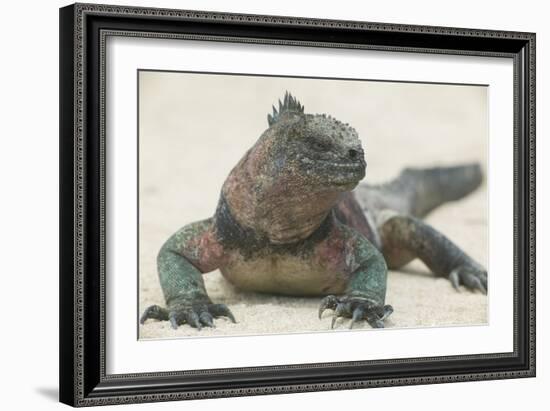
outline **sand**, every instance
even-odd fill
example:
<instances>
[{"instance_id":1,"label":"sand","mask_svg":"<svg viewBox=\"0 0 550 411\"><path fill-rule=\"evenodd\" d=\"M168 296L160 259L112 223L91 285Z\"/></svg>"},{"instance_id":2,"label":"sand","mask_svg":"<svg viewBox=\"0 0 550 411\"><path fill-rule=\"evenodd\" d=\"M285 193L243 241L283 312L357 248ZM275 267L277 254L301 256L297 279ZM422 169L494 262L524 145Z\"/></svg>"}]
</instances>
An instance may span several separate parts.
<instances>
[{"instance_id":1,"label":"sand","mask_svg":"<svg viewBox=\"0 0 550 411\"><path fill-rule=\"evenodd\" d=\"M354 126L363 140L368 164L366 182L380 182L393 177L405 166L432 166L477 161L485 168L487 152L486 90L482 87L427 85L395 83L319 81L295 79L236 77L166 73L142 73L140 88L140 186L139 312L153 304L164 304L155 264L156 255L163 242L176 230L187 223L211 216L215 208L220 188L227 173L266 127L266 115L272 103L288 89L296 94L309 112L327 112ZM316 316L320 298L297 298L242 292L227 282L219 272L215 271L204 276L207 291L214 302L228 304L237 319L237 325L224 318L216 320L216 327L197 330L185 325L173 331L168 323L151 320L139 328L140 338L159 338L286 333L330 330L331 314L328 310L320 321ZM386 328L429 327L482 324L487 322L487 296L466 290L455 291L447 279L434 277L418 259L398 271L389 271L386 302L394 307L394 312L386 322ZM444 233L480 263L487 265L487 189L485 184L463 200L441 206L425 220ZM346 329L349 319L336 323L336 329ZM356 323L355 328L371 328L367 323Z\"/></svg>"}]
</instances>

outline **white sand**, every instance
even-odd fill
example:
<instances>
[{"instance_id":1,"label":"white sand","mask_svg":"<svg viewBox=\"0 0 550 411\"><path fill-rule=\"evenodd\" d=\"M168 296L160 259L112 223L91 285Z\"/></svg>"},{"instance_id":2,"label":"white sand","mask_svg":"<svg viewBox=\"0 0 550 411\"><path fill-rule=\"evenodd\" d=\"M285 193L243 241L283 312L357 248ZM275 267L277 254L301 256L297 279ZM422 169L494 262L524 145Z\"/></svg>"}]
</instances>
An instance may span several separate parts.
<instances>
[{"instance_id":1,"label":"white sand","mask_svg":"<svg viewBox=\"0 0 550 411\"><path fill-rule=\"evenodd\" d=\"M140 273L139 308L140 314L148 305L164 303L156 271L155 257L163 242L180 227L190 222L211 216L215 209L219 191L227 173L266 127L266 115L272 103L288 89L296 94L309 112L325 112L353 125L363 139L368 164L366 181L379 182L394 176L405 166L429 166L478 161L485 165L487 149L486 110L486 91L483 87L441 86L392 83L317 81L293 79L230 77L182 74L142 73L140 123ZM320 298L298 298L245 293L234 288L218 271L204 275L206 287L212 301L229 305L237 320L237 325L225 319L216 319L216 328L203 328L200 332L185 325L176 330L170 328L169 323L150 320L140 328L140 338L279 333L329 330L331 317L328 310L320 321L317 314ZM386 327L413 327L481 324L487 322L487 296L463 290L457 293L446 279L433 277L421 262L416 261L401 270L389 273L387 301L395 310L386 322ZM427 221L448 236L480 263L487 265L487 190L484 186L462 201L445 205L431 214ZM357 323L354 328L370 328L366 323ZM348 327L347 319L335 328Z\"/></svg>"}]
</instances>

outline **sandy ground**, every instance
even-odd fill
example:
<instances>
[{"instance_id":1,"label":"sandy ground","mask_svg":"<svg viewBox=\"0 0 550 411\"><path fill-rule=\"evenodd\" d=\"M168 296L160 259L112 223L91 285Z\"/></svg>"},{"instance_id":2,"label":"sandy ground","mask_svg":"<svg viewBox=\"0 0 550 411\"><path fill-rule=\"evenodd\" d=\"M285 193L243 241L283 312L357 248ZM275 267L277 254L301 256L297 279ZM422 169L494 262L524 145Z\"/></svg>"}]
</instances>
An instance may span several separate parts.
<instances>
[{"instance_id":1,"label":"sandy ground","mask_svg":"<svg viewBox=\"0 0 550 411\"><path fill-rule=\"evenodd\" d=\"M266 116L271 106L287 89L297 95L309 113L325 112L353 125L363 140L368 164L366 181L379 182L394 177L404 166L429 166L478 161L485 167L487 151L486 89L478 87L292 79L142 72L140 80L140 185L139 312L153 304L164 304L155 264L156 255L163 242L180 227L190 222L211 216L214 211L221 186L228 172L267 126ZM229 305L237 320L237 325L225 319L217 319L215 328L198 331L185 325L174 331L168 323L150 320L140 328L140 338L169 338L189 336L232 335L328 331L332 319L328 310L320 321L317 314L320 298L298 298L246 293L235 288L216 271L205 275L206 287L212 301ZM386 327L416 327L482 324L487 322L487 296L463 290L457 293L446 279L433 277L421 262L415 261L402 269L389 272L387 300L396 310L386 322ZM459 202L446 204L429 215L427 221L448 236L480 263L487 265L487 192L485 184L473 194ZM348 328L346 320L337 324L336 329ZM353 328L371 328L365 323L359 323Z\"/></svg>"}]
</instances>

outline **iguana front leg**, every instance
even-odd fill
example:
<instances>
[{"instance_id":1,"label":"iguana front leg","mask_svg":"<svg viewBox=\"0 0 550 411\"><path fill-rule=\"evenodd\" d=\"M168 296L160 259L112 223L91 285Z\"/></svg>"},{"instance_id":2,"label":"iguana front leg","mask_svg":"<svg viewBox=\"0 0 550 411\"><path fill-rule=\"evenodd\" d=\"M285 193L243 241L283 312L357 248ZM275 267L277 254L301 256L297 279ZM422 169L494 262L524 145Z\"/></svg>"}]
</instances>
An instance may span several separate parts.
<instances>
[{"instance_id":1,"label":"iguana front leg","mask_svg":"<svg viewBox=\"0 0 550 411\"><path fill-rule=\"evenodd\" d=\"M429 225L418 219L407 215L402 215L386 210L387 217L381 225L382 248L385 258L391 268L397 268L405 262L413 258L420 258L432 272L439 276L445 277L449 279L454 288L458 289L459 285L463 285L467 288L473 290L479 290L483 293L487 294L487 273L486 269L466 254L455 244L444 235Z\"/></svg>"},{"instance_id":2,"label":"iguana front leg","mask_svg":"<svg viewBox=\"0 0 550 411\"><path fill-rule=\"evenodd\" d=\"M155 305L148 307L144 312L140 320L142 324L148 319L166 320L170 321L172 328L176 329L179 325L186 323L193 327L199 329L203 326L214 326L213 319L218 317L225 316L235 323L234 317L228 307L223 304L213 304L207 294L202 276L202 274L217 269L222 262L224 256L223 249L216 239L212 227L212 218L187 225L175 233L162 247L157 258L158 272L167 307L165 308Z\"/></svg>"},{"instance_id":3,"label":"iguana front leg","mask_svg":"<svg viewBox=\"0 0 550 411\"><path fill-rule=\"evenodd\" d=\"M347 270L351 271L350 279L343 295L327 295L321 302L319 310L319 319L327 308L334 310L331 328L333 328L337 319L343 317L352 319L348 328L352 328L355 322L365 320L374 328L383 328L385 319L394 311L391 305L385 305L387 274L387 266L381 253L365 238L360 234L346 227L347 237L343 258Z\"/></svg>"}]
</instances>

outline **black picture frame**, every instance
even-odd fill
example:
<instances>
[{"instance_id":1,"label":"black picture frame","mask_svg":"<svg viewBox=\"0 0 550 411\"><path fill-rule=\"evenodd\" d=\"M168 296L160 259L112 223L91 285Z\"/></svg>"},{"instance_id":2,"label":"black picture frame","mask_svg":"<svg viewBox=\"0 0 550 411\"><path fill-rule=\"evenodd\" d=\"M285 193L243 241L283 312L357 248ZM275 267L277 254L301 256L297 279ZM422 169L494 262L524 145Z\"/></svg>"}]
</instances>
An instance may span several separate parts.
<instances>
[{"instance_id":1,"label":"black picture frame","mask_svg":"<svg viewBox=\"0 0 550 411\"><path fill-rule=\"evenodd\" d=\"M329 20L85 4L75 4L60 9L60 374L60 401L75 406L82 406L328 390L526 377L535 377L535 33ZM193 36L224 41L372 49L377 50L512 58L514 66L514 220L510 222L514 228L514 352L400 360L381 360L226 369L111 375L105 374L105 215L104 56L105 38L109 35L138 35L146 37L174 38Z\"/></svg>"}]
</instances>

